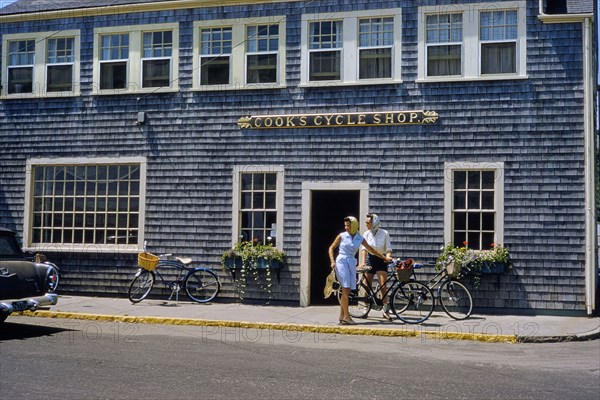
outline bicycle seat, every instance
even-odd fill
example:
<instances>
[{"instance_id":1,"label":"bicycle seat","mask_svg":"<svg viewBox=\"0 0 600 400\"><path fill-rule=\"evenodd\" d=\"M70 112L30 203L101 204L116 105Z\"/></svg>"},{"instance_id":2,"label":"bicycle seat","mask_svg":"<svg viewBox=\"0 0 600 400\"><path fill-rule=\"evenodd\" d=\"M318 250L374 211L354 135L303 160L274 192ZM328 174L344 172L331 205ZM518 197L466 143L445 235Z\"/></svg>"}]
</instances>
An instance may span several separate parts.
<instances>
[{"instance_id":1,"label":"bicycle seat","mask_svg":"<svg viewBox=\"0 0 600 400\"><path fill-rule=\"evenodd\" d=\"M192 259L188 257L175 257L178 261L185 265L187 265L191 263L192 261Z\"/></svg>"},{"instance_id":2,"label":"bicycle seat","mask_svg":"<svg viewBox=\"0 0 600 400\"><path fill-rule=\"evenodd\" d=\"M366 266L362 267L357 267L356 270L357 273L362 273L370 271L373 268L369 266L364 265Z\"/></svg>"}]
</instances>

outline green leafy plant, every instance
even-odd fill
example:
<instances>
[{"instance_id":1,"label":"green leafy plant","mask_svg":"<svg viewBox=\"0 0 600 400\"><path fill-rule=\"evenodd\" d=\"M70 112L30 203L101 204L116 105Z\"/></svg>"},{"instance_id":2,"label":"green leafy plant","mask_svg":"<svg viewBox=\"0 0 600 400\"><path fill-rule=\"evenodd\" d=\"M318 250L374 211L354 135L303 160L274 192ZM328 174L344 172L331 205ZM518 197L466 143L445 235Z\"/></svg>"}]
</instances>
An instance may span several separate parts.
<instances>
[{"instance_id":1,"label":"green leafy plant","mask_svg":"<svg viewBox=\"0 0 600 400\"><path fill-rule=\"evenodd\" d=\"M486 250L475 250L468 247L468 242L464 242L462 247L458 247L450 244L442 248L441 253L436 262L437 268L440 269L443 265L447 265L452 261L461 268L456 276L458 279L468 276L472 277L475 287L479 287L481 280L481 275L485 264L503 263L507 268L511 268L512 264L508 249L500 244L496 243L492 244L490 249Z\"/></svg>"},{"instance_id":2,"label":"green leafy plant","mask_svg":"<svg viewBox=\"0 0 600 400\"><path fill-rule=\"evenodd\" d=\"M262 291L268 293L269 299L272 297L272 290L273 278L272 273L274 269L279 269L284 265L286 256L285 253L270 244L261 244L244 241L238 243L231 249L229 249L222 254L222 267L231 271L236 284L236 290L241 300L245 297L248 282L253 282L257 284Z\"/></svg>"}]
</instances>

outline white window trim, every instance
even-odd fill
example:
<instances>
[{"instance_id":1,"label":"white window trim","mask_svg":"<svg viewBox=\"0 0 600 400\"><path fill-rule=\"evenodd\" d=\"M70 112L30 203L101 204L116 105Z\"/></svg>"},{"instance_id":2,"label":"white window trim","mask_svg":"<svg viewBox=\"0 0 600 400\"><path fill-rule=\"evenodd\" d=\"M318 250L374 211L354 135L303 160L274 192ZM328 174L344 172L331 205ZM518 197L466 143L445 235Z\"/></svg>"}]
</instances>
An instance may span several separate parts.
<instances>
[{"instance_id":1,"label":"white window trim","mask_svg":"<svg viewBox=\"0 0 600 400\"><path fill-rule=\"evenodd\" d=\"M446 162L444 165L444 244L452 244L452 229L453 223L452 219L453 199L453 171L467 171L471 170L484 171L496 171L496 181L494 185L494 200L496 217L495 226L496 224L494 242L504 244L504 179L505 171L504 162Z\"/></svg>"},{"instance_id":2,"label":"white window trim","mask_svg":"<svg viewBox=\"0 0 600 400\"><path fill-rule=\"evenodd\" d=\"M93 46L94 51L93 64L93 84L92 95L108 95L138 93L156 93L175 92L179 91L179 23L168 23L166 24L156 24L95 28ZM171 29L173 41L172 46L170 87L154 87L142 88L143 32L163 31ZM127 64L127 84L125 89L100 89L100 35L119 34L129 33L129 58ZM163 59L167 57L159 57Z\"/></svg>"},{"instance_id":3,"label":"white window trim","mask_svg":"<svg viewBox=\"0 0 600 400\"><path fill-rule=\"evenodd\" d=\"M240 199L241 181L240 177L241 173L277 173L277 182L276 205L277 217L276 222L277 226L276 237L276 247L282 250L283 246L284 190L284 172L285 170L283 165L242 165L233 167L233 185L232 208L232 232L231 243L233 247L239 241L240 223L239 215L241 198Z\"/></svg>"},{"instance_id":4,"label":"white window trim","mask_svg":"<svg viewBox=\"0 0 600 400\"><path fill-rule=\"evenodd\" d=\"M145 157L124 157L122 158L48 158L28 159L26 165L23 240L23 249L29 251L77 252L90 253L113 253L117 252L132 253L138 252L143 250L145 224L145 216L146 182L147 161ZM126 245L120 244L116 245L94 244L64 244L60 243L52 244L32 244L32 215L33 189L32 191L33 179L32 172L34 166L101 164L125 164L128 163L136 163L140 164L140 189L139 200L140 204L139 215L138 238L137 245Z\"/></svg>"},{"instance_id":5,"label":"white window trim","mask_svg":"<svg viewBox=\"0 0 600 400\"><path fill-rule=\"evenodd\" d=\"M416 82L422 83L435 82L504 80L527 79L526 60L526 52L527 48L526 41L526 1L513 1L513 2L457 4L441 6L429 6L419 7L418 30L418 76ZM479 30L480 12L502 10L517 10L518 27L516 63L516 74L481 74L481 42L479 38ZM426 42L426 14L443 14L463 12L462 72L462 76L437 76L427 77Z\"/></svg>"},{"instance_id":6,"label":"white window trim","mask_svg":"<svg viewBox=\"0 0 600 400\"><path fill-rule=\"evenodd\" d=\"M222 90L261 89L286 88L286 16L272 16L267 17L210 21L195 21L193 25L193 67L192 90L199 91ZM247 67L246 62L246 27L250 25L275 25L279 25L279 30L277 71L277 83L268 83L246 84L246 78ZM200 30L206 28L217 28L220 27L232 27L232 49L230 55L230 84L224 85L200 85L200 75L201 64L200 49L201 44L200 37Z\"/></svg>"},{"instance_id":7,"label":"white window trim","mask_svg":"<svg viewBox=\"0 0 600 400\"><path fill-rule=\"evenodd\" d=\"M9 34L2 35L2 91L0 94L0 98L4 99L25 98L35 98L72 97L80 95L80 30L64 30L62 31ZM47 64L47 39L68 38L74 38L74 58L72 76L72 90L68 91L47 92L47 65L60 65L58 64ZM18 40L28 40L35 40L33 75L33 85L31 93L18 93L8 94L8 42ZM72 63L60 63L63 65Z\"/></svg>"},{"instance_id":8,"label":"white window trim","mask_svg":"<svg viewBox=\"0 0 600 400\"><path fill-rule=\"evenodd\" d=\"M401 70L402 32L402 16L400 8L388 9L370 10L349 12L314 14L303 14L301 24L301 72L300 87L340 86L402 83ZM362 18L372 18L375 17L394 17L394 43L392 47L392 77L383 79L359 79L359 71L358 20ZM342 35L343 43L341 69L341 80L309 81L309 23L319 21L343 20Z\"/></svg>"}]
</instances>

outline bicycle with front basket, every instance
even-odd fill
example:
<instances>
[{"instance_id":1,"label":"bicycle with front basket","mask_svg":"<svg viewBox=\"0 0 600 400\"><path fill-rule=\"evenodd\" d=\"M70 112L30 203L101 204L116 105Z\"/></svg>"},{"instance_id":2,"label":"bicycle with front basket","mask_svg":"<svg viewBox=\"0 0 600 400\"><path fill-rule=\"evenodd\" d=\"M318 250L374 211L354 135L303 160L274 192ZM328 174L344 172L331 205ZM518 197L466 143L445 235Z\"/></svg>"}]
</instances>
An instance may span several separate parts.
<instances>
[{"instance_id":1,"label":"bicycle with front basket","mask_svg":"<svg viewBox=\"0 0 600 400\"><path fill-rule=\"evenodd\" d=\"M455 276L460 268L450 256L446 261L439 263L440 268L438 273L426 283L427 287L431 290L432 294L437 292L437 297L445 313L452 318L458 320L463 320L467 318L471 315L473 308L473 300L470 292L465 285L458 281ZM413 278L417 280L415 271L423 266L422 264L415 264L413 271ZM426 264L435 266L437 264Z\"/></svg>"},{"instance_id":2,"label":"bicycle with front basket","mask_svg":"<svg viewBox=\"0 0 600 400\"><path fill-rule=\"evenodd\" d=\"M129 285L128 292L129 300L133 303L141 302L149 295L158 277L166 287L171 290L170 301L174 296L177 302L180 290L184 290L190 300L200 303L211 302L220 292L221 286L218 276L210 268L202 267L191 267L192 258L174 257L175 259L167 259L173 254L163 254L158 256L147 252L144 243L144 252L138 254L138 271Z\"/></svg>"},{"instance_id":3,"label":"bicycle with front basket","mask_svg":"<svg viewBox=\"0 0 600 400\"><path fill-rule=\"evenodd\" d=\"M418 324L429 318L433 312L434 298L430 289L423 283L409 279L412 272L412 259L404 261L395 258L388 265L388 270L393 270L384 283L377 283L375 290L367 284L364 275L368 270L358 272L357 290L349 293L349 314L356 318L365 318L371 309L381 309L383 305L383 288L388 287L390 310L400 320L408 324ZM338 300L341 300L341 290L337 290Z\"/></svg>"}]
</instances>

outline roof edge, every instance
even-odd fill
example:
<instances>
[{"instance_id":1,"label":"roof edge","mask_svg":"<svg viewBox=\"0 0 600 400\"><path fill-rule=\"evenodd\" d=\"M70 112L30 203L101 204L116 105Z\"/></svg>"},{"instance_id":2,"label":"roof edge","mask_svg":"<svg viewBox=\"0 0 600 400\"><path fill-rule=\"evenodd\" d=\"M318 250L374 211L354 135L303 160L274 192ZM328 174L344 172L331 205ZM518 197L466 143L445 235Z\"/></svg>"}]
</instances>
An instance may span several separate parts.
<instances>
[{"instance_id":1,"label":"roof edge","mask_svg":"<svg viewBox=\"0 0 600 400\"><path fill-rule=\"evenodd\" d=\"M125 4L110 6L105 6L47 11L0 15L0 22L4 23L34 21L65 18L72 18L121 14L137 12L164 11L178 9L205 8L219 6L229 6L240 5L239 0L206 0L202 1L194 0L179 0L175 1L147 3ZM248 0L243 4L280 3L296 2L299 0Z\"/></svg>"}]
</instances>

